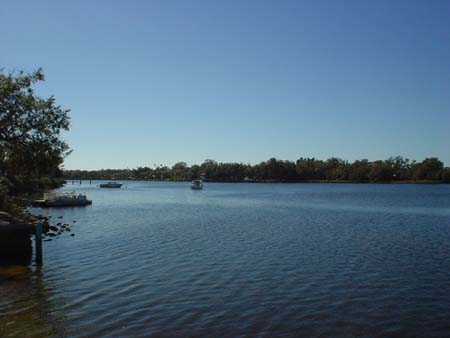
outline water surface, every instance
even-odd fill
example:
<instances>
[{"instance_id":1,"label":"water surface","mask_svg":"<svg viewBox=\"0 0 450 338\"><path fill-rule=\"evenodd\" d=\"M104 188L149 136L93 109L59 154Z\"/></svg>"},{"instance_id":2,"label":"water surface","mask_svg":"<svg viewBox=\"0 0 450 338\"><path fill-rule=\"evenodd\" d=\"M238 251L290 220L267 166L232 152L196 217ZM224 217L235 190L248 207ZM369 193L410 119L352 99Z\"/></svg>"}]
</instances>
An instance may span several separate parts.
<instances>
[{"instance_id":1,"label":"water surface","mask_svg":"<svg viewBox=\"0 0 450 338\"><path fill-rule=\"evenodd\" d=\"M100 189L93 184L68 185L61 190L85 191L94 202L92 206L40 211L45 214L63 217L63 221L71 223L75 238L64 233L60 238L44 243L44 267L0 267L0 337L450 337L450 185L288 184L222 184L206 183L203 191L192 191L187 183L151 182L126 182L123 189Z\"/></svg>"}]
</instances>

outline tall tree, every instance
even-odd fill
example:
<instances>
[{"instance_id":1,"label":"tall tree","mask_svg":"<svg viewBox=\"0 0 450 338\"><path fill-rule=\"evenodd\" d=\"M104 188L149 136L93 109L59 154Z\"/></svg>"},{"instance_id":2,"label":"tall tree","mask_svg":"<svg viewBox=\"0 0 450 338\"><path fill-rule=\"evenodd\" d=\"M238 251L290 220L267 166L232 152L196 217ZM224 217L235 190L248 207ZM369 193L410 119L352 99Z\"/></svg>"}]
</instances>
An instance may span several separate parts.
<instances>
[{"instance_id":1,"label":"tall tree","mask_svg":"<svg viewBox=\"0 0 450 338\"><path fill-rule=\"evenodd\" d=\"M424 159L422 162L415 164L412 168L413 174L413 178L419 180L440 180L443 173L443 164L438 158L432 157Z\"/></svg>"},{"instance_id":2,"label":"tall tree","mask_svg":"<svg viewBox=\"0 0 450 338\"><path fill-rule=\"evenodd\" d=\"M60 138L62 130L69 130L69 121L68 110L56 105L54 97L42 98L36 95L33 87L37 82L44 81L44 74L41 68L31 73L5 73L0 68L0 175L9 179L22 178L26 179L57 175L63 159L69 152L69 146Z\"/></svg>"}]
</instances>

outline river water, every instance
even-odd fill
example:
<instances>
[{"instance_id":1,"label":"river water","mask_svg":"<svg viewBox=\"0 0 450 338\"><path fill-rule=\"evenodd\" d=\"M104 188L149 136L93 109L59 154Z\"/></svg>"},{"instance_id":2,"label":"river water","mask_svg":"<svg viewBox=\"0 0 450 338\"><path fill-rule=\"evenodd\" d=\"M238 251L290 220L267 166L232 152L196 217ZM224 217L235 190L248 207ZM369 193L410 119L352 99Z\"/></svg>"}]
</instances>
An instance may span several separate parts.
<instances>
[{"instance_id":1,"label":"river water","mask_svg":"<svg viewBox=\"0 0 450 338\"><path fill-rule=\"evenodd\" d=\"M94 201L91 206L74 208L33 210L72 225L72 231L44 244L44 264L42 268L31 265L0 267L0 337L293 337L450 337L450 185L292 184L230 184L206 183L202 191L192 191L188 183L152 182L126 182L122 189L101 189L85 182L81 185L70 184L60 190L85 192Z\"/></svg>"}]
</instances>

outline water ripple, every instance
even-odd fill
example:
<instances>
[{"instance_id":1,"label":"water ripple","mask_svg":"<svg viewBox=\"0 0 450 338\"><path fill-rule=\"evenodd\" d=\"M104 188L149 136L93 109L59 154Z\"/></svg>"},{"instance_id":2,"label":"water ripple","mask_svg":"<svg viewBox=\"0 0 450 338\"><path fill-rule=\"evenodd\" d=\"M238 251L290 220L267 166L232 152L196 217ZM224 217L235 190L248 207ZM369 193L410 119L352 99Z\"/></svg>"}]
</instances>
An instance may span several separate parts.
<instances>
[{"instance_id":1,"label":"water ripple","mask_svg":"<svg viewBox=\"0 0 450 338\"><path fill-rule=\"evenodd\" d=\"M68 222L76 218L75 237L45 242L43 270L35 268L0 270L0 337L361 337L450 337L450 288L448 271L450 267L450 190L447 186L343 185L281 185L209 184L197 195L181 183L129 182L127 189L107 192L85 186L77 189L88 189L94 204L89 208L47 211L55 216L62 215Z\"/></svg>"}]
</instances>

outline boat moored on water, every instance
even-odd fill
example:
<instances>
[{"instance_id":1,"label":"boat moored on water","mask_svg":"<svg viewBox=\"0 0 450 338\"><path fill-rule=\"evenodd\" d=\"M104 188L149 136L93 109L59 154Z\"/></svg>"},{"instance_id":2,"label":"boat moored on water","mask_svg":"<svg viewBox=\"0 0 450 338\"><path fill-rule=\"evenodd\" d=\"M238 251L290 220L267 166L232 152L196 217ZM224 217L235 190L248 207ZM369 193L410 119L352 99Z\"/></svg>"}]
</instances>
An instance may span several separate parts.
<instances>
[{"instance_id":1,"label":"boat moored on water","mask_svg":"<svg viewBox=\"0 0 450 338\"><path fill-rule=\"evenodd\" d=\"M99 185L100 188L121 188L123 184L115 182L107 182L109 183L104 183Z\"/></svg>"},{"instance_id":2,"label":"boat moored on water","mask_svg":"<svg viewBox=\"0 0 450 338\"><path fill-rule=\"evenodd\" d=\"M199 190L203 188L203 184L202 180L194 180L191 185L191 189L195 190Z\"/></svg>"},{"instance_id":3,"label":"boat moored on water","mask_svg":"<svg viewBox=\"0 0 450 338\"><path fill-rule=\"evenodd\" d=\"M86 195L83 193L67 192L69 193L44 193L43 199L35 200L32 204L33 206L38 207L55 207L76 206L81 206L88 205L92 204L92 200L87 199Z\"/></svg>"}]
</instances>

